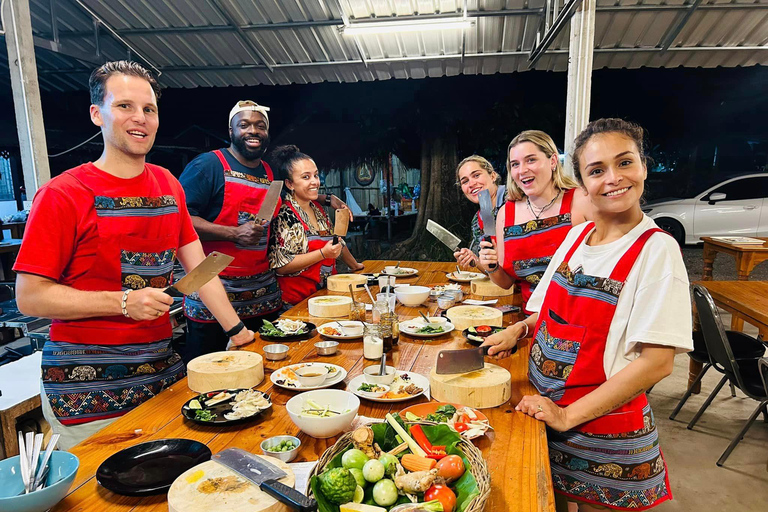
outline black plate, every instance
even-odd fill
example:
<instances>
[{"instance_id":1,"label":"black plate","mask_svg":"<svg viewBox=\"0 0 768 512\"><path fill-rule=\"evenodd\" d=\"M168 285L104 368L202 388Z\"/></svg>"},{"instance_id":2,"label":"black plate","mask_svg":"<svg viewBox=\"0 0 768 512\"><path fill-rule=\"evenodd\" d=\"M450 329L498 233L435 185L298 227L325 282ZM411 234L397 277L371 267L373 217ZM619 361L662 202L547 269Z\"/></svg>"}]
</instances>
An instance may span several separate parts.
<instances>
[{"instance_id":1,"label":"black plate","mask_svg":"<svg viewBox=\"0 0 768 512\"><path fill-rule=\"evenodd\" d=\"M196 396L185 403L181 410L183 416L188 420L204 425L235 425L250 422L260 417L270 410L271 406L248 417L232 420L227 420L223 415L232 411L231 400L221 402L211 407L205 407L204 402L201 404L203 409L207 409L216 414L216 418L212 421L204 421L195 418L195 410L189 408L189 403L193 400L198 400L202 397L206 396L211 397L223 391L226 391L234 394L249 388L241 388L237 389L218 390ZM260 391L259 392L265 397L271 402L270 396Z\"/></svg>"},{"instance_id":2,"label":"black plate","mask_svg":"<svg viewBox=\"0 0 768 512\"><path fill-rule=\"evenodd\" d=\"M305 340L310 338L316 335L316 325L312 323L306 322L305 328L308 329L304 333L300 334L287 335L283 336L273 336L265 335L259 332L259 334L263 340L270 341L277 341L277 342Z\"/></svg>"},{"instance_id":3,"label":"black plate","mask_svg":"<svg viewBox=\"0 0 768 512\"><path fill-rule=\"evenodd\" d=\"M473 340L468 337L469 333L469 328L462 331L462 335L466 338L468 343L479 347L482 343L482 341ZM505 328L496 326L492 326L492 331L486 334L474 333L474 335L483 338L487 337L494 333L501 332Z\"/></svg>"},{"instance_id":4,"label":"black plate","mask_svg":"<svg viewBox=\"0 0 768 512\"><path fill-rule=\"evenodd\" d=\"M176 478L189 469L212 458L210 448L199 442L187 439L164 439L139 444L113 454L100 465L96 475L98 483L107 489L118 494L132 496L140 496L166 493Z\"/></svg>"}]
</instances>

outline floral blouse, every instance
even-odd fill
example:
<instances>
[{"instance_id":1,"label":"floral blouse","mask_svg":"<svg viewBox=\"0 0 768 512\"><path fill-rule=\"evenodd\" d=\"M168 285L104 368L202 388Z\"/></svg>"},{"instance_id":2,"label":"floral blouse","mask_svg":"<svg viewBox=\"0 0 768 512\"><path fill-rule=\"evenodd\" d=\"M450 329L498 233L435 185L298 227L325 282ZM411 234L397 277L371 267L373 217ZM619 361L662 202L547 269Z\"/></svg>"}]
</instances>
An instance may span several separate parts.
<instances>
[{"instance_id":1,"label":"floral blouse","mask_svg":"<svg viewBox=\"0 0 768 512\"><path fill-rule=\"evenodd\" d=\"M308 235L330 236L333 231L332 223L320 206L312 200L310 204L318 223L320 230L315 230L310 221L308 216L295 200L292 194L288 194L276 217L272 222L269 244L268 257L270 268L278 268L286 265L292 261L296 255L308 253ZM287 204L291 204L308 228L307 232L296 214ZM296 276L301 272L286 275Z\"/></svg>"}]
</instances>

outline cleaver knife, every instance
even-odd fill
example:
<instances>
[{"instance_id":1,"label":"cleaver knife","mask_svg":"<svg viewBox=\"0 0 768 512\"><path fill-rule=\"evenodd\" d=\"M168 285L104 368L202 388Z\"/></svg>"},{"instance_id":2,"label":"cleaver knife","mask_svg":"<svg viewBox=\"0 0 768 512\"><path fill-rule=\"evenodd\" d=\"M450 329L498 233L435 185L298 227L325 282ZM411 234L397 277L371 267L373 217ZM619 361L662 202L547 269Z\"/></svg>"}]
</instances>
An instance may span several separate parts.
<instances>
[{"instance_id":1,"label":"cleaver knife","mask_svg":"<svg viewBox=\"0 0 768 512\"><path fill-rule=\"evenodd\" d=\"M495 219L493 212L493 206L491 202L491 197L488 189L482 189L479 194L480 216L482 220L484 235L482 239L484 241L491 242L495 237L496 230ZM497 264L489 264L488 266L490 270L496 268Z\"/></svg>"},{"instance_id":2,"label":"cleaver knife","mask_svg":"<svg viewBox=\"0 0 768 512\"><path fill-rule=\"evenodd\" d=\"M335 216L333 244L339 243L339 237L343 237L347 235L350 218L350 213L348 209L344 208L335 211Z\"/></svg>"},{"instance_id":3,"label":"cleaver knife","mask_svg":"<svg viewBox=\"0 0 768 512\"><path fill-rule=\"evenodd\" d=\"M272 496L279 501L300 512L313 512L317 510L317 503L315 499L310 498L293 488L278 481L287 475L284 471L263 459L244 450L237 448L229 448L211 456L213 460L231 469L246 479L255 484L263 491Z\"/></svg>"},{"instance_id":4,"label":"cleaver knife","mask_svg":"<svg viewBox=\"0 0 768 512\"><path fill-rule=\"evenodd\" d=\"M280 199L280 196L283 185L283 180L277 180L271 182L268 190L262 202L257 215L257 220L261 221L265 220L271 222L275 212L276 207Z\"/></svg>"},{"instance_id":5,"label":"cleaver knife","mask_svg":"<svg viewBox=\"0 0 768 512\"><path fill-rule=\"evenodd\" d=\"M233 261L234 257L214 251L210 254L199 264L181 279L172 285L162 291L173 297L181 297L195 292L201 287L215 277Z\"/></svg>"},{"instance_id":6,"label":"cleaver knife","mask_svg":"<svg viewBox=\"0 0 768 512\"><path fill-rule=\"evenodd\" d=\"M490 345L471 349L445 350L439 352L436 363L436 374L460 374L482 369L484 368L484 358L488 353Z\"/></svg>"},{"instance_id":7,"label":"cleaver knife","mask_svg":"<svg viewBox=\"0 0 768 512\"><path fill-rule=\"evenodd\" d=\"M453 252L456 252L461 242L461 240L445 228L439 224L428 218L426 229ZM474 262L472 262L470 266L474 266Z\"/></svg>"}]
</instances>

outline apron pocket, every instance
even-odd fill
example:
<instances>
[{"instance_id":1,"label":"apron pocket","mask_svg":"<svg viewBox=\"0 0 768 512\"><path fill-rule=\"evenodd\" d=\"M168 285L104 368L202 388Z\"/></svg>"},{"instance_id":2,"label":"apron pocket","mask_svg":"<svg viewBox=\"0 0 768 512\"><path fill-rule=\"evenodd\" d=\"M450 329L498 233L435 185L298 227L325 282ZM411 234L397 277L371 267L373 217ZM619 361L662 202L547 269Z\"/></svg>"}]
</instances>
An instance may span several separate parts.
<instances>
[{"instance_id":1,"label":"apron pocket","mask_svg":"<svg viewBox=\"0 0 768 512\"><path fill-rule=\"evenodd\" d=\"M177 244L177 238L171 235L150 239L126 235L119 240L120 281L123 289L139 289L147 287L164 288L169 285L176 256Z\"/></svg>"}]
</instances>

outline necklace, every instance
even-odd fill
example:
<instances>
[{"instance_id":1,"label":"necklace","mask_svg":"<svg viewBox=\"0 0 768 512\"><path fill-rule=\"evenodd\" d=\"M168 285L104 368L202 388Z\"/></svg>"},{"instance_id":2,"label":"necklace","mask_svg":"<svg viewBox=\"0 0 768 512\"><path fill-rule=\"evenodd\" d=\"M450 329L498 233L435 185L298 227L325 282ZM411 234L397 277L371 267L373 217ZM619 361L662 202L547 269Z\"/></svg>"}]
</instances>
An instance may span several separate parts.
<instances>
[{"instance_id":1,"label":"necklace","mask_svg":"<svg viewBox=\"0 0 768 512\"><path fill-rule=\"evenodd\" d=\"M555 203L558 198L560 194L560 190L558 190L557 193L551 201L546 205L540 209L531 203L530 198L526 197L527 204L529 209L536 220L539 220L540 216ZM536 213L535 209L539 209L538 214Z\"/></svg>"}]
</instances>

